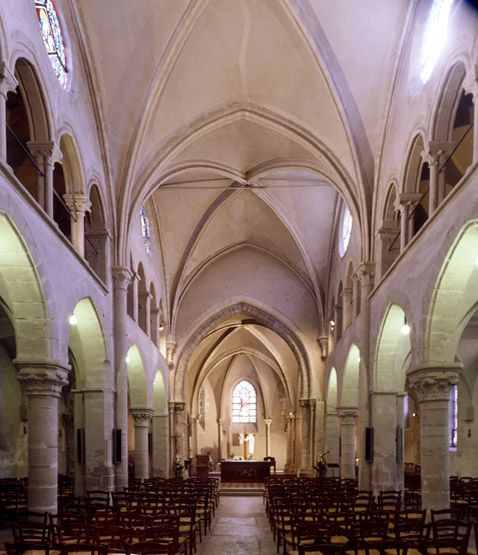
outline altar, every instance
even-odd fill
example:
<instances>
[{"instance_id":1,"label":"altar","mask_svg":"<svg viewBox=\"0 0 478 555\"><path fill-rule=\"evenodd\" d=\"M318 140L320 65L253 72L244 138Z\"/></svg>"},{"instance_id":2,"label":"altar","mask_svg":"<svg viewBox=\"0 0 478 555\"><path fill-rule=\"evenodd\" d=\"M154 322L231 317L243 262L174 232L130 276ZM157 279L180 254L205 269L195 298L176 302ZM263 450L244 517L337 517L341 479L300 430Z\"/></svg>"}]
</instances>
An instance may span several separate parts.
<instances>
[{"instance_id":1,"label":"altar","mask_svg":"<svg viewBox=\"0 0 478 555\"><path fill-rule=\"evenodd\" d=\"M254 461L250 460L246 461L224 460L221 463L221 480L224 482L262 482L270 476L270 463L265 461Z\"/></svg>"}]
</instances>

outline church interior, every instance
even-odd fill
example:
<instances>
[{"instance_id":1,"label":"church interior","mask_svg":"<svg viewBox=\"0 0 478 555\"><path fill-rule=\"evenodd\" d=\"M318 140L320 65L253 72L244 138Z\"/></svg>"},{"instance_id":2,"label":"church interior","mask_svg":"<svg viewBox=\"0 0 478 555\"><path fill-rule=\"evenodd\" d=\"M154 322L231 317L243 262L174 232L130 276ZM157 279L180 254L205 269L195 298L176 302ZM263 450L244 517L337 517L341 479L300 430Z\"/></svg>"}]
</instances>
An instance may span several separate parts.
<instances>
[{"instance_id":1,"label":"church interior","mask_svg":"<svg viewBox=\"0 0 478 555\"><path fill-rule=\"evenodd\" d=\"M118 492L136 480L163 479L196 474L197 456L206 456L208 472L219 473L222 463L273 460L276 474L313 477L319 472L344 480L356 480L360 491L404 490L410 475L416 475L423 509L449 508L454 480L478 479L478 309L478 67L478 13L472 2L458 0L92 0L2 0L0 8L0 479L27 482L29 510L56 512L61 481L69 479L78 497L92 490Z\"/></svg>"}]
</instances>

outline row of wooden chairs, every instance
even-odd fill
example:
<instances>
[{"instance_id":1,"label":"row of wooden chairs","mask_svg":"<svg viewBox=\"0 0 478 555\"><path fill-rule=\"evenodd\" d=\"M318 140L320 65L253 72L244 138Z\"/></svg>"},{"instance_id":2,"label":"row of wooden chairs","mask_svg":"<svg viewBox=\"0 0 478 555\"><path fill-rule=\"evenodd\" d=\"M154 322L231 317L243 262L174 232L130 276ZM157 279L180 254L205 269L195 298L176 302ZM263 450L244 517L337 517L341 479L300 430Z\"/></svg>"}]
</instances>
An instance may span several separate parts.
<instances>
[{"instance_id":1,"label":"row of wooden chairs","mask_svg":"<svg viewBox=\"0 0 478 555\"><path fill-rule=\"evenodd\" d=\"M349 555L357 554L362 555L369 553L391 555L405 555L408 551L428 555L466 555L473 523L458 520L452 512L433 511L430 524L425 522L426 511L409 511L386 512L335 513L326 514L322 513L284 514L279 517L278 527L279 533L278 549L283 546L283 554L294 555L308 552L333 553ZM477 534L475 526L475 542Z\"/></svg>"}]
</instances>

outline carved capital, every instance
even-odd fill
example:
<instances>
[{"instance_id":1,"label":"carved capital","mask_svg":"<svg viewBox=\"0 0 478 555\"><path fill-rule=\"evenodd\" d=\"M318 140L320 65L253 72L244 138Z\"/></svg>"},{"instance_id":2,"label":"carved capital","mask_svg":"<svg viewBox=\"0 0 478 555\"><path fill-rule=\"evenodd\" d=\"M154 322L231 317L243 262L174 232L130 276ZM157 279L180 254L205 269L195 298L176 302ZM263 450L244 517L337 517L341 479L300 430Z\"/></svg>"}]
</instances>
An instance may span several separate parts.
<instances>
[{"instance_id":1,"label":"carved capital","mask_svg":"<svg viewBox=\"0 0 478 555\"><path fill-rule=\"evenodd\" d=\"M328 346L329 340L328 336L319 336L318 341L321 353L321 361L325 361L328 355Z\"/></svg>"},{"instance_id":2,"label":"carved capital","mask_svg":"<svg viewBox=\"0 0 478 555\"><path fill-rule=\"evenodd\" d=\"M475 100L478 95L478 65L474 64L471 69L466 76L463 82L463 87L466 93L471 93Z\"/></svg>"},{"instance_id":3,"label":"carved capital","mask_svg":"<svg viewBox=\"0 0 478 555\"><path fill-rule=\"evenodd\" d=\"M267 427L269 427L272 423L272 419L270 418L265 418L264 421Z\"/></svg>"},{"instance_id":4,"label":"carved capital","mask_svg":"<svg viewBox=\"0 0 478 555\"><path fill-rule=\"evenodd\" d=\"M82 194L63 194L63 198L71 213L75 215L84 215L85 212L91 210L91 202L87 196Z\"/></svg>"},{"instance_id":5,"label":"carved capital","mask_svg":"<svg viewBox=\"0 0 478 555\"><path fill-rule=\"evenodd\" d=\"M411 212L415 207L421 198L421 193L400 193L395 202L395 208L401 212L402 217L408 218Z\"/></svg>"},{"instance_id":6,"label":"carved capital","mask_svg":"<svg viewBox=\"0 0 478 555\"><path fill-rule=\"evenodd\" d=\"M441 367L432 365L419 367L411 371L407 376L408 387L412 390L419 402L438 401L448 401L451 387L459 382L462 366L460 363L450 363L445 367Z\"/></svg>"},{"instance_id":7,"label":"carved capital","mask_svg":"<svg viewBox=\"0 0 478 555\"><path fill-rule=\"evenodd\" d=\"M357 416L358 412L356 407L337 407L337 413L339 417L343 420L349 419L353 419Z\"/></svg>"},{"instance_id":8,"label":"carved capital","mask_svg":"<svg viewBox=\"0 0 478 555\"><path fill-rule=\"evenodd\" d=\"M5 62L0 62L0 94L6 98L8 92L15 90L18 85L18 82L13 73L10 71Z\"/></svg>"},{"instance_id":9,"label":"carved capital","mask_svg":"<svg viewBox=\"0 0 478 555\"><path fill-rule=\"evenodd\" d=\"M357 267L356 274L358 279L362 287L372 285L374 276L375 268L375 263L368 261L364 261Z\"/></svg>"},{"instance_id":10,"label":"carved capital","mask_svg":"<svg viewBox=\"0 0 478 555\"><path fill-rule=\"evenodd\" d=\"M423 161L428 163L430 167L431 166L436 165L440 165L445 157L449 155L453 149L456 144L452 142L436 141L429 141L421 155Z\"/></svg>"},{"instance_id":11,"label":"carved capital","mask_svg":"<svg viewBox=\"0 0 478 555\"><path fill-rule=\"evenodd\" d=\"M168 402L170 412L175 413L180 413L184 412L185 406L185 402L173 401Z\"/></svg>"},{"instance_id":12,"label":"carved capital","mask_svg":"<svg viewBox=\"0 0 478 555\"><path fill-rule=\"evenodd\" d=\"M130 269L126 267L117 266L112 268L112 272L114 284L115 288L122 289L126 291L131 280L133 275Z\"/></svg>"},{"instance_id":13,"label":"carved capital","mask_svg":"<svg viewBox=\"0 0 478 555\"><path fill-rule=\"evenodd\" d=\"M175 369L174 368L174 356L176 348L176 341L169 337L166 343L166 358L168 366L171 370Z\"/></svg>"},{"instance_id":14,"label":"carved capital","mask_svg":"<svg viewBox=\"0 0 478 555\"><path fill-rule=\"evenodd\" d=\"M300 399L299 402L300 407L304 410L311 410L315 408L315 400L313 399Z\"/></svg>"},{"instance_id":15,"label":"carved capital","mask_svg":"<svg viewBox=\"0 0 478 555\"><path fill-rule=\"evenodd\" d=\"M70 368L53 362L32 362L14 361L19 370L18 377L24 391L27 396L48 396L59 397L62 389L68 382Z\"/></svg>"},{"instance_id":16,"label":"carved capital","mask_svg":"<svg viewBox=\"0 0 478 555\"><path fill-rule=\"evenodd\" d=\"M152 409L142 408L132 409L132 416L134 421L135 427L148 427L151 421L153 412Z\"/></svg>"},{"instance_id":17,"label":"carved capital","mask_svg":"<svg viewBox=\"0 0 478 555\"><path fill-rule=\"evenodd\" d=\"M27 145L33 157L40 157L45 164L53 165L57 162L62 159L62 153L53 141L37 142L39 141L28 141Z\"/></svg>"}]
</instances>

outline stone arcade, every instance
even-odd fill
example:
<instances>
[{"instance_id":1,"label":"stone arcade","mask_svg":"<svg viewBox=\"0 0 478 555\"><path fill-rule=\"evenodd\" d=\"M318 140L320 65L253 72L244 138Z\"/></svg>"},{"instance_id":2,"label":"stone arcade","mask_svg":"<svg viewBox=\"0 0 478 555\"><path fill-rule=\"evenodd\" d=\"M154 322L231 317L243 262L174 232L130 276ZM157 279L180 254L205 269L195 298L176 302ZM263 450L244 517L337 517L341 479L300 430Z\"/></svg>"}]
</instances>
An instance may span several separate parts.
<instances>
[{"instance_id":1,"label":"stone arcade","mask_svg":"<svg viewBox=\"0 0 478 555\"><path fill-rule=\"evenodd\" d=\"M471 4L461 0L318 1L293 0L3 0L0 13L0 477L27 477L30 509L56 511L58 475L72 476L78 495L90 489L122 489L131 477L174 476L175 462L206 454L214 468L221 459L275 457L277 470L311 476L322 453L344 478L358 477L361 490L403 489L405 463L421 468L423 507L440 508L449 504L449 475L478 476L477 362L478 332L478 120L478 17Z\"/></svg>"}]
</instances>

